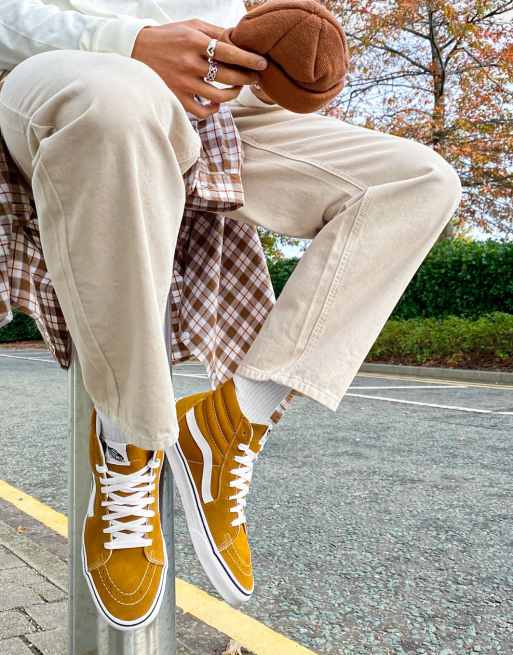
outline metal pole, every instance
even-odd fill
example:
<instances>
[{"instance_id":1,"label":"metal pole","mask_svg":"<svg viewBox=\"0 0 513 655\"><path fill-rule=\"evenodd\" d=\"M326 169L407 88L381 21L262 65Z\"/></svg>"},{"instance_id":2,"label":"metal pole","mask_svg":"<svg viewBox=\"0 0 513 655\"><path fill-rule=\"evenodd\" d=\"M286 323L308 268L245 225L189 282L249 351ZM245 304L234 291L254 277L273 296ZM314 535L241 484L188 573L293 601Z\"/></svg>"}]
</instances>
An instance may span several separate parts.
<instances>
[{"instance_id":1,"label":"metal pole","mask_svg":"<svg viewBox=\"0 0 513 655\"><path fill-rule=\"evenodd\" d=\"M157 618L148 627L129 632L115 630L99 617L90 595L82 570L81 552L82 542L82 526L88 503L90 488L89 447L89 434L92 403L83 385L81 367L74 349L68 377L69 396L70 451L69 484L69 589L68 612L69 636L69 655L176 655L174 531L173 520L173 507L174 495L172 475L167 458L163 468L160 489L161 520L169 561L165 595ZM169 324L169 317L166 311L166 328Z\"/></svg>"}]
</instances>

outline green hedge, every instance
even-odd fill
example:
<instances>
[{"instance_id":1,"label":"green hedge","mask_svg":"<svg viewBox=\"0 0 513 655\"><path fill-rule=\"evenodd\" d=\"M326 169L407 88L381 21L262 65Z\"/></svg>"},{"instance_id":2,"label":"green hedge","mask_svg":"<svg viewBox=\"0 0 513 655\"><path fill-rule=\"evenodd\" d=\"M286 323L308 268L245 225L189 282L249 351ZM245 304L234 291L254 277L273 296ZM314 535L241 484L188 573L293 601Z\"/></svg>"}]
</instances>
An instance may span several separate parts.
<instances>
[{"instance_id":1,"label":"green hedge","mask_svg":"<svg viewBox=\"0 0 513 655\"><path fill-rule=\"evenodd\" d=\"M420 317L442 318L449 316L457 316L475 319L484 314L495 312L513 314L513 244L494 241L470 242L457 239L439 243L434 247L417 272L408 288L394 310L392 318L409 319ZM22 314L17 313L13 322L0 330L0 341L30 340L41 338L33 322ZM297 257L268 263L270 274L277 298L298 262Z\"/></svg>"},{"instance_id":2,"label":"green hedge","mask_svg":"<svg viewBox=\"0 0 513 655\"><path fill-rule=\"evenodd\" d=\"M393 316L405 319L421 316L426 317L441 317L453 315L471 318L476 318L486 313L497 311L513 314L513 244L489 240L484 242L467 242L457 239L441 242L434 247L417 272L394 311Z\"/></svg>"},{"instance_id":3,"label":"green hedge","mask_svg":"<svg viewBox=\"0 0 513 655\"><path fill-rule=\"evenodd\" d=\"M0 329L0 342L9 342L27 340L41 340L42 338L33 320L24 314L16 310L15 309L13 320L6 326Z\"/></svg>"},{"instance_id":4,"label":"green hedge","mask_svg":"<svg viewBox=\"0 0 513 655\"><path fill-rule=\"evenodd\" d=\"M513 314L513 244L489 240L484 242L469 242L456 239L436 244L419 269L393 312L392 317L404 319L419 317L431 317L460 316L470 318L477 318L483 314L496 311ZM299 259L293 258L281 260L268 265L275 292L278 297Z\"/></svg>"},{"instance_id":5,"label":"green hedge","mask_svg":"<svg viewBox=\"0 0 513 655\"><path fill-rule=\"evenodd\" d=\"M513 367L513 315L499 312L484 315L475 321L454 316L441 319L432 318L401 320L390 319L385 326L370 352L367 361L383 361L419 364L431 363L452 366L464 366L480 368L487 367Z\"/></svg>"},{"instance_id":6,"label":"green hedge","mask_svg":"<svg viewBox=\"0 0 513 655\"><path fill-rule=\"evenodd\" d=\"M428 318L421 318L405 320L392 319L388 321L367 357L367 361L376 361L420 365L434 365L454 367L506 369L513 369L513 315L499 312L494 312L473 320L453 316L442 319ZM29 318L18 312L11 324L0 330L0 341L32 340L41 338L34 323Z\"/></svg>"},{"instance_id":7,"label":"green hedge","mask_svg":"<svg viewBox=\"0 0 513 655\"><path fill-rule=\"evenodd\" d=\"M299 260L298 258L289 258L273 261L267 260L268 267L273 287L276 297L278 297Z\"/></svg>"}]
</instances>

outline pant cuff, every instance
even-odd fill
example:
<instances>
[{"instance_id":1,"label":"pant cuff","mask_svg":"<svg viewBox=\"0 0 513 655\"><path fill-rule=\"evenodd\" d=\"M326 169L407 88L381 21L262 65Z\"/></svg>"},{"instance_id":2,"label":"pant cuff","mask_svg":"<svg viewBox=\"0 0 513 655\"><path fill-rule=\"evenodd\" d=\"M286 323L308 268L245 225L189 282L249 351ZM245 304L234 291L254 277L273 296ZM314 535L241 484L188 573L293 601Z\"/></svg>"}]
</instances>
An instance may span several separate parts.
<instances>
[{"instance_id":1,"label":"pant cuff","mask_svg":"<svg viewBox=\"0 0 513 655\"><path fill-rule=\"evenodd\" d=\"M343 396L344 392L337 395L320 388L305 380L296 376L281 371L267 372L247 364L239 364L236 373L245 377L258 381L271 380L275 382L292 388L300 392L311 399L316 401L334 412L338 409Z\"/></svg>"},{"instance_id":2,"label":"pant cuff","mask_svg":"<svg viewBox=\"0 0 513 655\"><path fill-rule=\"evenodd\" d=\"M178 440L178 433L163 433L152 436L141 435L140 431L134 430L128 425L118 418L112 418L112 413L99 406L95 402L95 408L100 417L106 419L106 424L115 426L115 430L112 435L112 441L121 441L121 438L126 439L125 443L131 444L146 450L161 450L173 446Z\"/></svg>"}]
</instances>

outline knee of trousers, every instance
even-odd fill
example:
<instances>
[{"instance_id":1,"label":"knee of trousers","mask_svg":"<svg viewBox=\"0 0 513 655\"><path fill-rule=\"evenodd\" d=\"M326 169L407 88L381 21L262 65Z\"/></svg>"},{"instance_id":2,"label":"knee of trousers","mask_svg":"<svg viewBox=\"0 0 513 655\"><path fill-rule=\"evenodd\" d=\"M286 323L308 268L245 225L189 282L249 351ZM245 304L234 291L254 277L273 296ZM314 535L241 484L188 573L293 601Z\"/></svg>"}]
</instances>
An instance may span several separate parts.
<instances>
[{"instance_id":1,"label":"knee of trousers","mask_svg":"<svg viewBox=\"0 0 513 655\"><path fill-rule=\"evenodd\" d=\"M461 181L455 168L437 152L430 147L412 140L397 137L391 142L393 146L389 162L390 170L396 181L406 183L408 197L405 201L412 204L412 217L416 217L415 206L424 209L429 208L429 221L434 229L443 228L455 212L461 200L462 192ZM422 216L426 219L426 212L422 210Z\"/></svg>"},{"instance_id":2,"label":"knee of trousers","mask_svg":"<svg viewBox=\"0 0 513 655\"><path fill-rule=\"evenodd\" d=\"M141 127L160 126L169 132L170 138L175 131L181 134L180 139L198 139L197 134L193 128L180 101L157 73L140 61L113 53L98 53L69 50L56 50L37 54L20 63L11 73L13 77L13 88L32 88L25 102L38 105L21 107L21 111L30 116L34 125L52 127L58 129L72 125L89 130L101 132L103 136L114 137L117 133L125 138L142 132ZM23 77L27 77L27 84L23 84ZM16 77L21 84L16 85ZM34 92L35 79L37 86Z\"/></svg>"}]
</instances>

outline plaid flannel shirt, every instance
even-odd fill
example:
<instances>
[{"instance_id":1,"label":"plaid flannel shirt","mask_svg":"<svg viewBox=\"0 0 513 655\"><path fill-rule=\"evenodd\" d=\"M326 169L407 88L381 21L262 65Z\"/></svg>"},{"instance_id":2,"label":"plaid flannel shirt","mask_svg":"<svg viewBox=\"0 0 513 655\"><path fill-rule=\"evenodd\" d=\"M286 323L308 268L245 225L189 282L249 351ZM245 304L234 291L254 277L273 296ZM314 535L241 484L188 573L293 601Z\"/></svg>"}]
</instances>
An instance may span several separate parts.
<instances>
[{"instance_id":1,"label":"plaid flannel shirt","mask_svg":"<svg viewBox=\"0 0 513 655\"><path fill-rule=\"evenodd\" d=\"M223 212L242 207L244 199L241 177L242 149L239 135L228 106L222 104L220 110L202 121L189 114L189 119L203 141L200 158L184 175L187 199L175 250L172 284L169 297L170 331L168 335L171 365L194 357L204 363L212 388L231 377L253 341L274 304L275 298L262 246L255 227L223 216ZM13 319L12 308L17 308L34 319L48 348L61 367L68 368L71 360L71 338L45 263L39 233L37 214L32 191L12 159L0 132L0 328ZM273 421L277 422L294 396L292 391L272 416Z\"/></svg>"}]
</instances>

